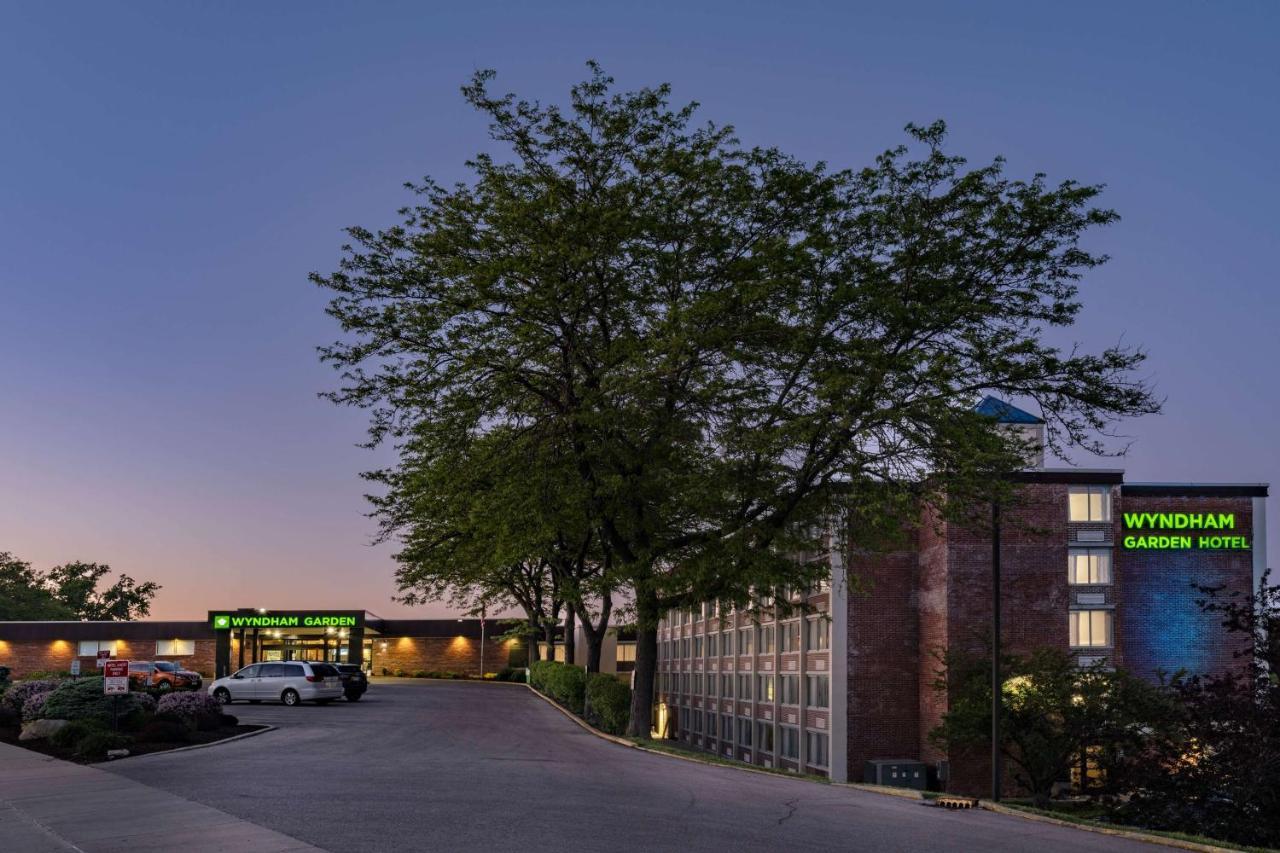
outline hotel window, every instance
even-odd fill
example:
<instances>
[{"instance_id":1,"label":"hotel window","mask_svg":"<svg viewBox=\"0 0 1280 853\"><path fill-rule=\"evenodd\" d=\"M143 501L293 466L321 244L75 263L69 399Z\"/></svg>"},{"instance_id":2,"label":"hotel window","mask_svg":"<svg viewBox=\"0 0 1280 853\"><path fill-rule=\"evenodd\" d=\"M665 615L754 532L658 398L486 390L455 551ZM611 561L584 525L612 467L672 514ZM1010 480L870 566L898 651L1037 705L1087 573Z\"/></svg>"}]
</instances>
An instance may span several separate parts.
<instances>
[{"instance_id":1,"label":"hotel window","mask_svg":"<svg viewBox=\"0 0 1280 853\"><path fill-rule=\"evenodd\" d=\"M780 699L781 703L790 705L799 704L799 675L779 675Z\"/></svg>"},{"instance_id":2,"label":"hotel window","mask_svg":"<svg viewBox=\"0 0 1280 853\"><path fill-rule=\"evenodd\" d=\"M772 654L774 651L774 638L775 630L773 624L760 626L758 630L759 634L758 653L762 655L767 654Z\"/></svg>"},{"instance_id":3,"label":"hotel window","mask_svg":"<svg viewBox=\"0 0 1280 853\"><path fill-rule=\"evenodd\" d=\"M800 645L801 630L799 621L793 621L780 624L780 629L781 638L780 640L782 652L792 652L799 651Z\"/></svg>"},{"instance_id":4,"label":"hotel window","mask_svg":"<svg viewBox=\"0 0 1280 853\"><path fill-rule=\"evenodd\" d=\"M1112 620L1113 614L1108 610L1075 610L1069 612L1069 621L1070 647L1111 647L1113 630Z\"/></svg>"},{"instance_id":5,"label":"hotel window","mask_svg":"<svg viewBox=\"0 0 1280 853\"><path fill-rule=\"evenodd\" d=\"M183 640L176 639L172 640L158 640L156 646L156 656L185 656L194 655L195 651L195 647L194 640Z\"/></svg>"},{"instance_id":6,"label":"hotel window","mask_svg":"<svg viewBox=\"0 0 1280 853\"><path fill-rule=\"evenodd\" d=\"M738 717L738 745L744 747L751 747L752 743L752 729L753 719L742 717Z\"/></svg>"},{"instance_id":7,"label":"hotel window","mask_svg":"<svg viewBox=\"0 0 1280 853\"><path fill-rule=\"evenodd\" d=\"M686 658L690 656L690 637L685 637L681 639L681 657Z\"/></svg>"},{"instance_id":8,"label":"hotel window","mask_svg":"<svg viewBox=\"0 0 1280 853\"><path fill-rule=\"evenodd\" d=\"M1111 520L1110 491L1109 486L1071 486L1069 490L1069 522L1103 522Z\"/></svg>"},{"instance_id":9,"label":"hotel window","mask_svg":"<svg viewBox=\"0 0 1280 853\"><path fill-rule=\"evenodd\" d=\"M707 655L710 657L719 657L717 648L719 635L715 633L707 634L706 640L707 650Z\"/></svg>"},{"instance_id":10,"label":"hotel window","mask_svg":"<svg viewBox=\"0 0 1280 853\"><path fill-rule=\"evenodd\" d=\"M726 657L733 655L733 630L727 630L722 633L721 646L721 654Z\"/></svg>"},{"instance_id":11,"label":"hotel window","mask_svg":"<svg viewBox=\"0 0 1280 853\"><path fill-rule=\"evenodd\" d=\"M823 708L829 707L829 675L806 675L806 705L810 707Z\"/></svg>"},{"instance_id":12,"label":"hotel window","mask_svg":"<svg viewBox=\"0 0 1280 853\"><path fill-rule=\"evenodd\" d=\"M739 635L738 654L748 656L752 654L752 629L748 627L740 630Z\"/></svg>"},{"instance_id":13,"label":"hotel window","mask_svg":"<svg viewBox=\"0 0 1280 853\"><path fill-rule=\"evenodd\" d=\"M1069 567L1069 583L1078 585L1085 584L1108 584L1112 583L1111 570L1111 561L1112 557L1110 549L1088 548L1071 548L1068 553Z\"/></svg>"},{"instance_id":14,"label":"hotel window","mask_svg":"<svg viewBox=\"0 0 1280 853\"><path fill-rule=\"evenodd\" d=\"M700 658L703 656L703 639L701 635L693 637L693 657Z\"/></svg>"},{"instance_id":15,"label":"hotel window","mask_svg":"<svg viewBox=\"0 0 1280 853\"><path fill-rule=\"evenodd\" d=\"M772 752L774 748L774 726L772 722L764 721L757 721L756 726L756 737L755 741L756 749L761 751Z\"/></svg>"},{"instance_id":16,"label":"hotel window","mask_svg":"<svg viewBox=\"0 0 1280 853\"><path fill-rule=\"evenodd\" d=\"M79 641L78 646L78 656L85 657L96 657L99 651L106 651L114 658L116 645L115 641Z\"/></svg>"},{"instance_id":17,"label":"hotel window","mask_svg":"<svg viewBox=\"0 0 1280 853\"><path fill-rule=\"evenodd\" d=\"M774 699L774 677L771 675L757 675L757 696L759 700L772 702Z\"/></svg>"},{"instance_id":18,"label":"hotel window","mask_svg":"<svg viewBox=\"0 0 1280 853\"><path fill-rule=\"evenodd\" d=\"M751 682L752 676L748 674L738 674L738 683L737 698L740 700L748 700L752 698Z\"/></svg>"},{"instance_id":19,"label":"hotel window","mask_svg":"<svg viewBox=\"0 0 1280 853\"><path fill-rule=\"evenodd\" d=\"M681 693L688 694L690 685L690 673L681 673Z\"/></svg>"},{"instance_id":20,"label":"hotel window","mask_svg":"<svg viewBox=\"0 0 1280 853\"><path fill-rule=\"evenodd\" d=\"M633 642L621 642L617 644L616 657L617 662L635 662L636 658L636 644Z\"/></svg>"},{"instance_id":21,"label":"hotel window","mask_svg":"<svg viewBox=\"0 0 1280 853\"><path fill-rule=\"evenodd\" d=\"M702 722L703 716L701 711L696 710L692 712L692 732L701 734L702 730Z\"/></svg>"},{"instance_id":22,"label":"hotel window","mask_svg":"<svg viewBox=\"0 0 1280 853\"><path fill-rule=\"evenodd\" d=\"M721 691L720 695L724 698L731 698L733 694L732 691L732 682L733 676L726 674L720 675Z\"/></svg>"},{"instance_id":23,"label":"hotel window","mask_svg":"<svg viewBox=\"0 0 1280 853\"><path fill-rule=\"evenodd\" d=\"M701 673L695 673L693 676L693 693L700 695L703 693L703 677Z\"/></svg>"},{"instance_id":24,"label":"hotel window","mask_svg":"<svg viewBox=\"0 0 1280 853\"><path fill-rule=\"evenodd\" d=\"M807 644L810 651L828 650L830 642L830 620L824 616L807 620Z\"/></svg>"},{"instance_id":25,"label":"hotel window","mask_svg":"<svg viewBox=\"0 0 1280 853\"><path fill-rule=\"evenodd\" d=\"M806 764L821 767L827 767L829 762L829 742L827 734L810 731L806 731Z\"/></svg>"},{"instance_id":26,"label":"hotel window","mask_svg":"<svg viewBox=\"0 0 1280 853\"><path fill-rule=\"evenodd\" d=\"M709 711L706 715L706 733L709 738L715 738L717 735L717 721L718 715Z\"/></svg>"},{"instance_id":27,"label":"hotel window","mask_svg":"<svg viewBox=\"0 0 1280 853\"><path fill-rule=\"evenodd\" d=\"M732 739L733 733L733 729L732 716L728 714L722 714L720 724L720 735L721 739L727 741Z\"/></svg>"},{"instance_id":28,"label":"hotel window","mask_svg":"<svg viewBox=\"0 0 1280 853\"><path fill-rule=\"evenodd\" d=\"M799 729L794 727L780 726L779 736L780 744L780 756L784 758L799 759Z\"/></svg>"}]
</instances>

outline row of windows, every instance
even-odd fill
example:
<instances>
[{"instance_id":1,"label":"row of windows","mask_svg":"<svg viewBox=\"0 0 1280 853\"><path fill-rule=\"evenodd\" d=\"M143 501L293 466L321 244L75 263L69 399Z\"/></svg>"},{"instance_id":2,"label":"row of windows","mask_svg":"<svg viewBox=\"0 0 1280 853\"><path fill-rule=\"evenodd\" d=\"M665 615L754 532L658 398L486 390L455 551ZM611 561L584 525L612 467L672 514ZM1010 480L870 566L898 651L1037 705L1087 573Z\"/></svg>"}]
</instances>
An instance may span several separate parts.
<instances>
[{"instance_id":1,"label":"row of windows","mask_svg":"<svg viewBox=\"0 0 1280 853\"><path fill-rule=\"evenodd\" d=\"M675 639L661 640L659 652L662 659L700 657L734 656L736 639L736 654L744 656L753 654L753 647L761 654L772 654L775 649L775 635L778 649L783 652L796 652L801 650L801 622L797 620L776 625L763 625ZM824 651L830 648L830 619L823 617L805 621L804 634L805 647L810 651Z\"/></svg>"},{"instance_id":2,"label":"row of windows","mask_svg":"<svg viewBox=\"0 0 1280 853\"><path fill-rule=\"evenodd\" d=\"M775 753L775 732L778 758L799 760L800 731L798 727L776 725L772 722L685 708L681 714L682 728L686 732L724 741L734 741L738 747L749 748L759 752ZM825 768L829 766L829 737L828 733L805 730L806 761L808 765Z\"/></svg>"},{"instance_id":3,"label":"row of windows","mask_svg":"<svg viewBox=\"0 0 1280 853\"><path fill-rule=\"evenodd\" d=\"M195 654L195 640L157 640L155 656L189 656ZM100 651L104 651L114 657L116 653L117 641L78 641L78 657L96 657Z\"/></svg>"},{"instance_id":4,"label":"row of windows","mask_svg":"<svg viewBox=\"0 0 1280 853\"><path fill-rule=\"evenodd\" d=\"M722 605L718 602L710 601L703 603L700 608L670 610L667 614L666 621L672 625L685 625L701 620L711 619L739 612L738 608L728 605ZM777 600L796 601L807 595L814 595L830 590L830 580L820 578L807 587L782 586L777 592ZM770 606L775 599L774 594L759 594L755 606Z\"/></svg>"},{"instance_id":5,"label":"row of windows","mask_svg":"<svg viewBox=\"0 0 1280 853\"><path fill-rule=\"evenodd\" d=\"M660 689L667 693L681 693L691 695L705 695L712 698L747 700L755 699L764 702L778 701L782 704L795 705L800 704L801 679L800 675L748 674L715 674L662 672L659 676ZM804 675L804 699L807 706L817 708L828 708L830 701L830 676L824 675Z\"/></svg>"}]
</instances>

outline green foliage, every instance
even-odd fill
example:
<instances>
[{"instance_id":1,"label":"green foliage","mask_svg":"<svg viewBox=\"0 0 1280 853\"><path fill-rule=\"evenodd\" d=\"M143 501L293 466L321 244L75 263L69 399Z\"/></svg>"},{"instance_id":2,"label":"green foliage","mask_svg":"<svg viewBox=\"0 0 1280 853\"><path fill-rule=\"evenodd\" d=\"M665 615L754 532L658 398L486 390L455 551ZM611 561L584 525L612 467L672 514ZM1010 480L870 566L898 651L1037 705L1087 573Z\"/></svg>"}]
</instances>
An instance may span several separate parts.
<instances>
[{"instance_id":1,"label":"green foliage","mask_svg":"<svg viewBox=\"0 0 1280 853\"><path fill-rule=\"evenodd\" d=\"M510 667L504 667L496 673L495 680L505 682L510 682L525 683L525 673L523 669L518 669Z\"/></svg>"},{"instance_id":2,"label":"green foliage","mask_svg":"<svg viewBox=\"0 0 1280 853\"><path fill-rule=\"evenodd\" d=\"M126 747L133 742L133 738L126 735L101 730L88 733L77 742L75 746L76 755L83 758L94 760L105 759L107 751Z\"/></svg>"},{"instance_id":3,"label":"green foliage","mask_svg":"<svg viewBox=\"0 0 1280 853\"><path fill-rule=\"evenodd\" d=\"M428 678L428 672L424 670L416 670L412 672L412 677L417 678Z\"/></svg>"},{"instance_id":4,"label":"green foliage","mask_svg":"<svg viewBox=\"0 0 1280 853\"><path fill-rule=\"evenodd\" d=\"M587 679L585 670L581 667L554 661L537 661L530 665L530 683L540 691L575 713L581 715L583 710Z\"/></svg>"},{"instance_id":5,"label":"green foliage","mask_svg":"<svg viewBox=\"0 0 1280 853\"><path fill-rule=\"evenodd\" d=\"M105 731L102 724L94 720L81 719L70 722L49 737L49 743L64 749L71 749L84 738L88 735Z\"/></svg>"},{"instance_id":6,"label":"green foliage","mask_svg":"<svg viewBox=\"0 0 1280 853\"><path fill-rule=\"evenodd\" d=\"M621 735L625 733L630 714L631 698L631 689L615 675L602 673L592 673L587 676L584 709L584 718L594 726L610 734Z\"/></svg>"},{"instance_id":7,"label":"green foliage","mask_svg":"<svg viewBox=\"0 0 1280 853\"><path fill-rule=\"evenodd\" d=\"M108 565L75 561L55 567L43 574L31 568L30 564L17 559L7 552L0 552L0 620L67 620L124 621L148 615L151 600L160 588L155 582L138 583L128 575L122 574L110 585L100 589L103 579L112 571Z\"/></svg>"},{"instance_id":8,"label":"green foliage","mask_svg":"<svg viewBox=\"0 0 1280 853\"><path fill-rule=\"evenodd\" d=\"M1103 662L1081 670L1071 655L1056 649L1038 649L1026 658L1008 655L1000 666L1003 678L1001 730L1001 749L1014 780L1041 804L1046 803L1055 783L1069 779L1084 750L1101 771L1107 787L1113 790L1125 784L1125 758L1142 749L1153 730L1165 724L1173 710L1168 698L1156 688L1122 670L1109 670ZM990 748L991 716L991 658L952 654L934 687L949 694L950 703L940 725L930 733L930 740L941 748Z\"/></svg>"},{"instance_id":9,"label":"green foliage","mask_svg":"<svg viewBox=\"0 0 1280 853\"><path fill-rule=\"evenodd\" d=\"M117 696L107 696L103 694L103 677L87 677L62 682L45 700L42 717L50 719L83 720L95 720L104 724L111 722L114 707L121 718L128 717L136 712L149 712L155 709L154 700L144 694L133 693Z\"/></svg>"},{"instance_id":10,"label":"green foliage","mask_svg":"<svg viewBox=\"0 0 1280 853\"><path fill-rule=\"evenodd\" d=\"M1094 204L1099 186L1007 178L1002 160L974 169L945 151L945 125L908 126L908 144L890 149L867 168L835 172L770 148L744 148L729 127L695 121L695 106L671 107L669 86L621 93L595 64L564 107L491 93L492 72L479 72L463 92L512 156L471 158L471 181L444 186L425 179L401 223L381 231L349 228L352 244L336 272L311 278L332 294L328 309L347 337L321 351L343 377L333 401L371 410L370 443L393 440L400 455L394 468L370 475L387 489L373 500L386 537L403 537L401 589L432 596L499 571L551 561L563 543L599 558L602 588L628 587L635 605L639 648L632 734L648 733L655 628L663 610L711 598L745 604L756 588L806 584L823 566L787 557L813 543L803 532L863 483L875 482L880 502L862 509L884 518L913 490L949 511L1006 486L999 474L1023 466L1025 445L971 408L980 391L1033 399L1046 420L1050 448L1105 452L1095 435L1118 418L1159 410L1145 383L1132 377L1142 352L1115 346L1096 355L1053 348L1047 328L1072 325L1080 308L1076 281L1106 259L1080 247L1084 234L1117 218Z\"/></svg>"}]
</instances>

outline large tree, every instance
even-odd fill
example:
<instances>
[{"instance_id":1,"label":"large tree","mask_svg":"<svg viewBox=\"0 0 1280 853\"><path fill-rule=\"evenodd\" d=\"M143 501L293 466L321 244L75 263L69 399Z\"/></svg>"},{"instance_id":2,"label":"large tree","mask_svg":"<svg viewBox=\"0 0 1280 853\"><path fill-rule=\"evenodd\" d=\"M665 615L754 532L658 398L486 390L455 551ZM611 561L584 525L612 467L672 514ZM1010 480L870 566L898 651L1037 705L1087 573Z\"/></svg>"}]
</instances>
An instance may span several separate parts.
<instances>
[{"instance_id":1,"label":"large tree","mask_svg":"<svg viewBox=\"0 0 1280 853\"><path fill-rule=\"evenodd\" d=\"M343 373L334 401L371 408L371 441L411 442L413 461L443 458L499 429L552 450L575 483L550 499L558 512L584 517L611 553L611 575L633 596L638 640L631 734L649 731L658 620L666 609L709 597L745 602L756 587L805 582L822 564L789 561L809 522L837 512L834 495L871 481L896 509L895 489L928 476L925 498L946 507L999 487L996 474L1021 465L1018 440L971 411L976 394L993 391L1038 402L1052 447L1103 450L1095 435L1117 418L1158 409L1146 386L1130 377L1143 355L1127 348L1065 353L1044 342L1044 327L1069 325L1077 314L1076 279L1104 260L1079 247L1084 231L1114 221L1115 213L1092 206L1098 186L1008 179L1000 161L972 170L944 151L944 126L908 127L909 141L859 171L832 171L769 148L744 148L729 127L694 123L695 106L670 107L668 87L615 93L611 79L592 64L590 78L571 89L568 109L490 93L491 72L480 72L462 92L487 117L505 159L486 153L469 160L472 180L446 187L425 178L400 224L378 231L355 227L338 271L312 278L333 295L328 310L347 334L321 354ZM509 444L513 470L524 441Z\"/></svg>"},{"instance_id":2,"label":"large tree","mask_svg":"<svg viewBox=\"0 0 1280 853\"><path fill-rule=\"evenodd\" d=\"M7 552L0 552L0 620L32 620L65 619L124 621L148 615L152 598L161 587L152 581L140 583L123 573L110 584L103 586L103 580L112 572L109 565L76 561L53 567L46 574L33 569L30 564L15 558Z\"/></svg>"}]
</instances>

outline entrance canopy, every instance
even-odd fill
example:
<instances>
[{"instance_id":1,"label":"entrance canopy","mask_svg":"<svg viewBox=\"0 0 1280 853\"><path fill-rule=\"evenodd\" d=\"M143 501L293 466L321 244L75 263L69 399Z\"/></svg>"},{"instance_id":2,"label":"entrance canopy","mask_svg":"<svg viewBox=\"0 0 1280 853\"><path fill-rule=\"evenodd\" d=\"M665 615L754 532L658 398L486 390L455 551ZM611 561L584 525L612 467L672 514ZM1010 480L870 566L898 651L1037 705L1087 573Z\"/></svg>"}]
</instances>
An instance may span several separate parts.
<instances>
[{"instance_id":1,"label":"entrance canopy","mask_svg":"<svg viewBox=\"0 0 1280 853\"><path fill-rule=\"evenodd\" d=\"M215 634L215 668L218 678L233 672L232 659L233 642L237 649L235 669L263 660L321 660L360 664L364 662L366 637L381 634L371 622L378 624L381 620L363 610L272 610L257 608L241 608L232 610L211 610L208 614L208 624Z\"/></svg>"}]
</instances>

